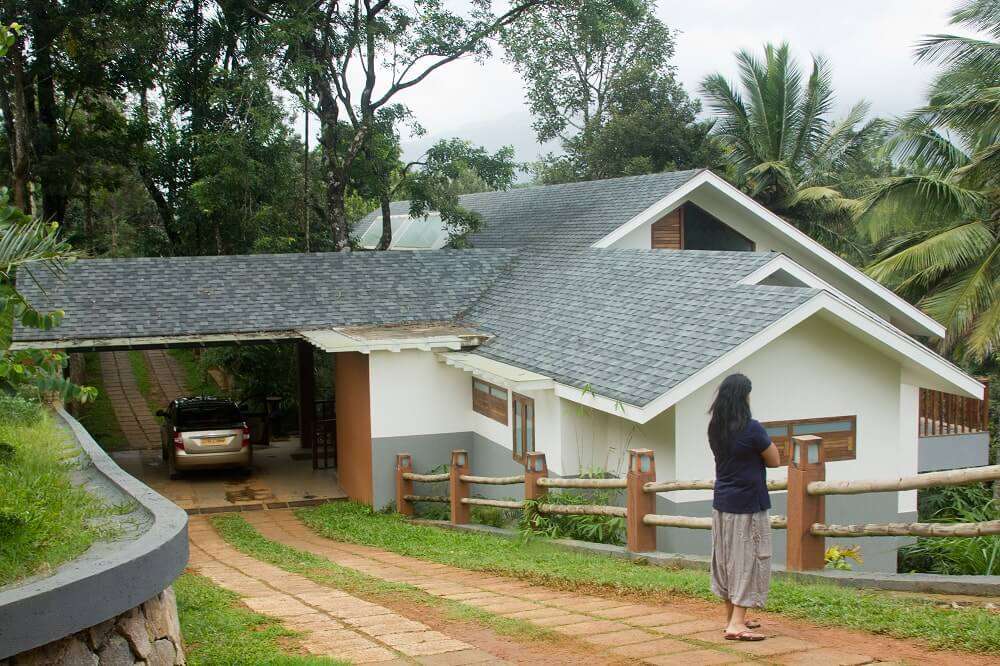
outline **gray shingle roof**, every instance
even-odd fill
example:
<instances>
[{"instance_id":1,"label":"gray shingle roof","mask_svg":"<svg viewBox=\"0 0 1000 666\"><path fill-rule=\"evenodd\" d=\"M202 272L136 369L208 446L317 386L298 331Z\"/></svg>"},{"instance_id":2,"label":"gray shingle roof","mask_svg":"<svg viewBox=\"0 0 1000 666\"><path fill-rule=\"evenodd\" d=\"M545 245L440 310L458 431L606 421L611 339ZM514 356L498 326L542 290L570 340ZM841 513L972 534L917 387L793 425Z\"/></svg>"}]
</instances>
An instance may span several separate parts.
<instances>
[{"instance_id":1,"label":"gray shingle roof","mask_svg":"<svg viewBox=\"0 0 1000 666\"><path fill-rule=\"evenodd\" d=\"M803 288L737 285L738 280L776 256L768 253L609 249L587 250L579 252L548 252L525 255L465 313L467 319L496 337L477 349L476 353L549 376L558 381L633 405L643 406L809 299L817 291Z\"/></svg>"},{"instance_id":2,"label":"gray shingle roof","mask_svg":"<svg viewBox=\"0 0 1000 666\"><path fill-rule=\"evenodd\" d=\"M463 195L459 199L462 206L480 214L483 219L483 228L469 238L474 248L498 247L552 246L581 248L589 246L675 190L701 171L689 170L594 181L514 189L503 192L491 192ZM391 204L391 214L408 214L409 201L398 201ZM379 212L375 211L366 216L356 227L356 232L361 233Z\"/></svg>"},{"instance_id":3,"label":"gray shingle roof","mask_svg":"<svg viewBox=\"0 0 1000 666\"><path fill-rule=\"evenodd\" d=\"M420 253L329 253L235 256L80 260L68 266L64 280L44 271L36 272L44 292L26 278L18 282L35 307L65 310L62 326L50 331L16 329L15 340L53 340L286 331L298 328L440 321L450 320L477 297L518 252L510 250L446 250Z\"/></svg>"}]
</instances>

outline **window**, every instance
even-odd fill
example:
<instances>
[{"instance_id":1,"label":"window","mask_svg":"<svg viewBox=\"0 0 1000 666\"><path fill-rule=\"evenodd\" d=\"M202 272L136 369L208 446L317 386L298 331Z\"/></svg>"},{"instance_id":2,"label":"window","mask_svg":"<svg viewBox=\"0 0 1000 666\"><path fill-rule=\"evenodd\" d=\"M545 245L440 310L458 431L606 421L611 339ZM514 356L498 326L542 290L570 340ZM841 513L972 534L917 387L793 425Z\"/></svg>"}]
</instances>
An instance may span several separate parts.
<instances>
[{"instance_id":1,"label":"window","mask_svg":"<svg viewBox=\"0 0 1000 666\"><path fill-rule=\"evenodd\" d=\"M762 423L781 455L781 465L787 465L789 461L791 438L800 435L813 435L822 437L826 462L856 459L856 416L840 416L825 418L807 419Z\"/></svg>"},{"instance_id":2,"label":"window","mask_svg":"<svg viewBox=\"0 0 1000 666\"><path fill-rule=\"evenodd\" d=\"M534 451L534 404L532 399L514 393L512 398L513 408L513 448L513 459L522 463L525 463L526 453Z\"/></svg>"},{"instance_id":3,"label":"window","mask_svg":"<svg viewBox=\"0 0 1000 666\"><path fill-rule=\"evenodd\" d=\"M482 380L473 378L473 411L506 425L508 421L507 405L508 399L508 391L503 388Z\"/></svg>"}]
</instances>

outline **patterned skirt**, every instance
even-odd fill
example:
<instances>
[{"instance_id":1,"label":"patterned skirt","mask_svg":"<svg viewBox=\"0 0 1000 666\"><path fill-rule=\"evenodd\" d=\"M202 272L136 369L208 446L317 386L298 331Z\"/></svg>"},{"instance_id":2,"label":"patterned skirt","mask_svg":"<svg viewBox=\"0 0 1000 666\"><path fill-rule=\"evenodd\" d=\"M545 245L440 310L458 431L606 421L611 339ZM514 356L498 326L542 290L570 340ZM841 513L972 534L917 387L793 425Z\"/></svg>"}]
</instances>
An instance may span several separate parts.
<instances>
[{"instance_id":1,"label":"patterned skirt","mask_svg":"<svg viewBox=\"0 0 1000 666\"><path fill-rule=\"evenodd\" d=\"M740 607L763 607L766 602L769 590L772 550L770 525L768 511L743 514L725 513L713 509L711 573L711 587L714 594Z\"/></svg>"}]
</instances>

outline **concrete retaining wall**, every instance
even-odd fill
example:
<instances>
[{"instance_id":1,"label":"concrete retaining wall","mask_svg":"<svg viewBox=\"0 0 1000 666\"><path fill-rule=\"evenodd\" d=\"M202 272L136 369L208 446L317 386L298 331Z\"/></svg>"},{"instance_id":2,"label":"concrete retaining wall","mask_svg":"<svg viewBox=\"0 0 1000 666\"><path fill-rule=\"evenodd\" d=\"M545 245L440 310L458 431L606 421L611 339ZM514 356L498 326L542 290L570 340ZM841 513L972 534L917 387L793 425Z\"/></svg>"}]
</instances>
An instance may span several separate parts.
<instances>
[{"instance_id":1,"label":"concrete retaining wall","mask_svg":"<svg viewBox=\"0 0 1000 666\"><path fill-rule=\"evenodd\" d=\"M168 619L177 624L172 592L166 592L188 561L187 516L182 510L119 468L76 420L59 407L56 411L80 447L81 470L76 481L111 504L132 503L133 511L122 519L127 525L122 537L112 542L97 542L81 556L60 566L49 575L30 578L0 589L0 660L18 655L13 663L89 663L76 660L82 645L92 652L108 646L104 643L80 641L79 634L114 620L116 628L121 621L130 626L141 624L139 616L148 620L152 612L154 626L162 627ZM55 652L65 656L65 660L29 661L23 653L51 644ZM179 648L179 630L171 634L156 629L149 638L152 643L172 635L171 644ZM165 663L150 653L144 659L149 663ZM165 604L170 612L149 611L151 607L162 609ZM125 637L121 630L114 635Z\"/></svg>"}]
</instances>

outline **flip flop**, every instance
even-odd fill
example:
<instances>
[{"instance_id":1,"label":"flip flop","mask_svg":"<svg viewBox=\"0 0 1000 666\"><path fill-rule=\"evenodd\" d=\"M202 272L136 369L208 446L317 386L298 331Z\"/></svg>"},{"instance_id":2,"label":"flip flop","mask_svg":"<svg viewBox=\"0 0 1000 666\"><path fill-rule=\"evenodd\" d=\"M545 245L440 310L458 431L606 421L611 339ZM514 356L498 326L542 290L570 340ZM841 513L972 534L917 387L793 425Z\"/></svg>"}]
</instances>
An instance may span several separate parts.
<instances>
[{"instance_id":1,"label":"flip flop","mask_svg":"<svg viewBox=\"0 0 1000 666\"><path fill-rule=\"evenodd\" d=\"M742 631L734 634L726 633L724 639L729 640L747 642L756 642L765 640L765 636L759 634L755 634L749 631Z\"/></svg>"},{"instance_id":2,"label":"flip flop","mask_svg":"<svg viewBox=\"0 0 1000 666\"><path fill-rule=\"evenodd\" d=\"M761 627L761 622L754 620L748 620L744 623L748 629L757 629ZM726 631L724 628L724 634Z\"/></svg>"}]
</instances>

